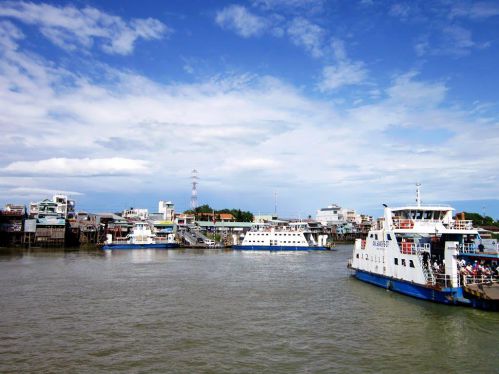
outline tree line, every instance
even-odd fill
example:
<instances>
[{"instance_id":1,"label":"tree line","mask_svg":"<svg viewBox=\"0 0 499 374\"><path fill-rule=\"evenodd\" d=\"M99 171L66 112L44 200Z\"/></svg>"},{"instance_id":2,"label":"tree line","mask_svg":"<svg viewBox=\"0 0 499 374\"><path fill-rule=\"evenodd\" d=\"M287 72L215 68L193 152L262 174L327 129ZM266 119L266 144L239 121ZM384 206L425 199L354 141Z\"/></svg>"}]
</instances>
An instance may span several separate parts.
<instances>
[{"instance_id":1,"label":"tree line","mask_svg":"<svg viewBox=\"0 0 499 374\"><path fill-rule=\"evenodd\" d=\"M206 204L205 204L198 207L193 210L188 210L183 213L188 214L210 214L215 213L215 215L224 213L228 213L233 215L236 221L241 222L252 222L255 216L251 212L247 211L243 211L239 209L226 209L216 210Z\"/></svg>"},{"instance_id":2,"label":"tree line","mask_svg":"<svg viewBox=\"0 0 499 374\"><path fill-rule=\"evenodd\" d=\"M468 212L464 212L465 214L465 219L470 220L473 222L473 226L475 227L486 226L495 226L499 227L499 221L495 221L492 217L488 216L483 216L477 213Z\"/></svg>"}]
</instances>

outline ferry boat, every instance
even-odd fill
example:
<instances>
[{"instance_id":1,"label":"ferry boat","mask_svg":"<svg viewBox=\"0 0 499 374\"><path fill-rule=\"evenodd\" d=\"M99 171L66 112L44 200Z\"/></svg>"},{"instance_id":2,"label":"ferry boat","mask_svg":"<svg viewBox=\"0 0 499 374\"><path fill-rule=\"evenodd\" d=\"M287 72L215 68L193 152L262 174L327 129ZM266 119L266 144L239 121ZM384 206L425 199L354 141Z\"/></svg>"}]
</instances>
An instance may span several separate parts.
<instances>
[{"instance_id":1,"label":"ferry boat","mask_svg":"<svg viewBox=\"0 0 499 374\"><path fill-rule=\"evenodd\" d=\"M308 251L313 250L317 251L334 250L334 245L329 239L329 235L324 233L319 223L311 222L273 222L268 224L259 224L254 226L244 237L241 244L231 246L235 250L259 250L282 251Z\"/></svg>"},{"instance_id":2,"label":"ferry boat","mask_svg":"<svg viewBox=\"0 0 499 374\"><path fill-rule=\"evenodd\" d=\"M162 236L158 236L152 232L150 225L145 222L136 222L134 225L130 234L123 239L112 240L112 236L108 234L108 238L102 247L103 250L124 249L150 249L154 248L159 249L165 249L178 248L179 244L174 241L174 234L170 234Z\"/></svg>"},{"instance_id":3,"label":"ferry boat","mask_svg":"<svg viewBox=\"0 0 499 374\"><path fill-rule=\"evenodd\" d=\"M421 205L419 186L417 184L416 197L416 205L410 205L397 208L391 208L385 205L384 217L373 226L365 240L356 239L353 251L353 256L349 261L348 265L357 279L400 293L421 299L447 304L472 306L477 308L499 310L499 287L497 262L491 252L480 251L483 247L477 229L473 228L472 221L454 218L452 207L440 205Z\"/></svg>"}]
</instances>

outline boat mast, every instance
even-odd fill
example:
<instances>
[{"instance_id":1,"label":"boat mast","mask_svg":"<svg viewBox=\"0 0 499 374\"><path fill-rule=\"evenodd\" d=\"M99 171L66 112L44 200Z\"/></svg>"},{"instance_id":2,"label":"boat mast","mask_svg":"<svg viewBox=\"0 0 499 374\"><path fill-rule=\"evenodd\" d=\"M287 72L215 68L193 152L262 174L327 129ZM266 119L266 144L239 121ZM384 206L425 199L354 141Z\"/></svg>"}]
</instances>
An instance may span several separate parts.
<instances>
[{"instance_id":1,"label":"boat mast","mask_svg":"<svg viewBox=\"0 0 499 374\"><path fill-rule=\"evenodd\" d=\"M419 208L421 205L420 188L421 184L420 183L416 183L416 203Z\"/></svg>"}]
</instances>

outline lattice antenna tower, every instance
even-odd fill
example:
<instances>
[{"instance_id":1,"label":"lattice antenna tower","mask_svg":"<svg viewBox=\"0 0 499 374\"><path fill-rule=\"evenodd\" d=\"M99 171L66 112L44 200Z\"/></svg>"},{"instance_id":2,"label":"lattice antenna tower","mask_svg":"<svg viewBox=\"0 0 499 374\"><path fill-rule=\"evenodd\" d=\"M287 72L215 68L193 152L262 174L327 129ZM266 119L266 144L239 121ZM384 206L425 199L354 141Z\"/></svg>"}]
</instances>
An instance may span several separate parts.
<instances>
[{"instance_id":1,"label":"lattice antenna tower","mask_svg":"<svg viewBox=\"0 0 499 374\"><path fill-rule=\"evenodd\" d=\"M197 191L197 187L199 178L198 175L198 171L194 168L191 173L192 186L191 199L191 209L194 210L198 207Z\"/></svg>"}]
</instances>

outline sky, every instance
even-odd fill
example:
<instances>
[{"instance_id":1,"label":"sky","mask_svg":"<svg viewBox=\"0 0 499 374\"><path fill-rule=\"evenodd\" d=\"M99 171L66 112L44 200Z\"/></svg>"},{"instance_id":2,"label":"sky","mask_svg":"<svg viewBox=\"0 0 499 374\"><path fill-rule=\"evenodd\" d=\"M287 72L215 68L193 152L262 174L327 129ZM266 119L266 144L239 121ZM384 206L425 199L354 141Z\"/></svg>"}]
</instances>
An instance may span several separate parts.
<instances>
[{"instance_id":1,"label":"sky","mask_svg":"<svg viewBox=\"0 0 499 374\"><path fill-rule=\"evenodd\" d=\"M198 203L218 208L237 208L263 214L273 212L276 203L280 217L305 217L332 203L379 216L381 204L414 203L416 182L422 183L422 203L447 202L459 208L499 217L499 70L499 1L256 0L240 1L185 0L155 1L102 1L0 1L0 203L27 203L65 192L77 201L77 210L118 211L133 206L157 210L157 200L172 200L178 212L190 208L192 169L199 171Z\"/></svg>"}]
</instances>

